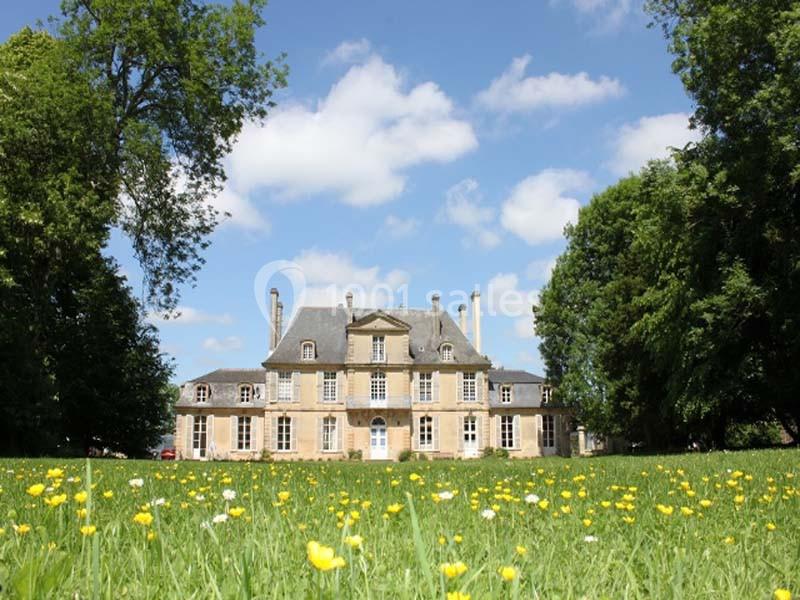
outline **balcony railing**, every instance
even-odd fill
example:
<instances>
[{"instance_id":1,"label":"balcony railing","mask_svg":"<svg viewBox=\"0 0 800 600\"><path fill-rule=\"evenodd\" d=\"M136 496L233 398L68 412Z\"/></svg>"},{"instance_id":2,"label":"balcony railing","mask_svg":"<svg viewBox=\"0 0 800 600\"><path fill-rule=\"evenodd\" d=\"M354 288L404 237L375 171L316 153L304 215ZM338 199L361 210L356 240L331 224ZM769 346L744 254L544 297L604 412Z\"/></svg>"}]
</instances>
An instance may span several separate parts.
<instances>
[{"instance_id":1,"label":"balcony railing","mask_svg":"<svg viewBox=\"0 0 800 600\"><path fill-rule=\"evenodd\" d=\"M411 398L407 395L403 396L388 396L383 399L374 399L369 396L348 396L346 399L346 409L410 409L411 405Z\"/></svg>"}]
</instances>

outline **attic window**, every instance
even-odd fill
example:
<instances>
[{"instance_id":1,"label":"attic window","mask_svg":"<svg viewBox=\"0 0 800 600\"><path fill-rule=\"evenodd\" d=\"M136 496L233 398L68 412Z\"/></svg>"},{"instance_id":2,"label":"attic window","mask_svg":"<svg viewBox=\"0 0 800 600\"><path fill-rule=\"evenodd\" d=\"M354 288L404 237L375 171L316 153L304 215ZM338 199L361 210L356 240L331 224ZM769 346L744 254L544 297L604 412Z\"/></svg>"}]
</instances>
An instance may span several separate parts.
<instances>
[{"instance_id":1,"label":"attic window","mask_svg":"<svg viewBox=\"0 0 800 600\"><path fill-rule=\"evenodd\" d=\"M314 343L310 341L302 342L302 360L313 360L315 357L315 352Z\"/></svg>"},{"instance_id":2,"label":"attic window","mask_svg":"<svg viewBox=\"0 0 800 600\"><path fill-rule=\"evenodd\" d=\"M204 384L198 384L195 388L195 401L198 403L203 403L207 402L208 396L208 385Z\"/></svg>"},{"instance_id":3,"label":"attic window","mask_svg":"<svg viewBox=\"0 0 800 600\"><path fill-rule=\"evenodd\" d=\"M243 384L239 386L239 397L240 403L249 403L252 401L253 393L253 386L249 384Z\"/></svg>"},{"instance_id":4,"label":"attic window","mask_svg":"<svg viewBox=\"0 0 800 600\"><path fill-rule=\"evenodd\" d=\"M503 385L500 390L501 394L501 403L508 404L506 403L511 403L512 399L512 389L511 385Z\"/></svg>"},{"instance_id":5,"label":"attic window","mask_svg":"<svg viewBox=\"0 0 800 600\"><path fill-rule=\"evenodd\" d=\"M450 344L443 344L441 347L441 361L449 362L453 360L453 346Z\"/></svg>"}]
</instances>

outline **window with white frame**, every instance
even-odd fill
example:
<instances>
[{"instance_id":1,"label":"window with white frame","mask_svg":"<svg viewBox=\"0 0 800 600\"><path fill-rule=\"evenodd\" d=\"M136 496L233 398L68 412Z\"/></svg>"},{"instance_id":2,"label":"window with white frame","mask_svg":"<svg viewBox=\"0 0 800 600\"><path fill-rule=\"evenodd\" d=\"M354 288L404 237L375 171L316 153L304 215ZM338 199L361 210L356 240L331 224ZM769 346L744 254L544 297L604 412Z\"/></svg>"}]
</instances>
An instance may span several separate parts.
<instances>
[{"instance_id":1,"label":"window with white frame","mask_svg":"<svg viewBox=\"0 0 800 600\"><path fill-rule=\"evenodd\" d=\"M472 415L463 417L463 437L464 447L470 449L477 449L477 417Z\"/></svg>"},{"instance_id":2,"label":"window with white frame","mask_svg":"<svg viewBox=\"0 0 800 600\"><path fill-rule=\"evenodd\" d=\"M276 449L279 451L291 451L291 438L292 418L287 416L280 416L277 420L277 438Z\"/></svg>"},{"instance_id":3,"label":"window with white frame","mask_svg":"<svg viewBox=\"0 0 800 600\"><path fill-rule=\"evenodd\" d=\"M476 389L476 372L468 373L463 373L462 381L463 401L466 402L475 402L477 398Z\"/></svg>"},{"instance_id":4,"label":"window with white frame","mask_svg":"<svg viewBox=\"0 0 800 600\"><path fill-rule=\"evenodd\" d=\"M419 384L418 397L420 402L432 402L433 398L433 373L419 373Z\"/></svg>"},{"instance_id":5,"label":"window with white frame","mask_svg":"<svg viewBox=\"0 0 800 600\"><path fill-rule=\"evenodd\" d=\"M302 343L302 360L313 360L315 357L314 343L309 341Z\"/></svg>"},{"instance_id":6,"label":"window with white frame","mask_svg":"<svg viewBox=\"0 0 800 600\"><path fill-rule=\"evenodd\" d=\"M239 386L239 399L240 403L249 403L252 401L253 393L253 386L248 384L244 384Z\"/></svg>"},{"instance_id":7,"label":"window with white frame","mask_svg":"<svg viewBox=\"0 0 800 600\"><path fill-rule=\"evenodd\" d=\"M192 448L197 451L200 457L204 457L206 452L207 444L207 433L208 435L207 419L207 415L195 415L193 422Z\"/></svg>"},{"instance_id":8,"label":"window with white frame","mask_svg":"<svg viewBox=\"0 0 800 600\"><path fill-rule=\"evenodd\" d=\"M507 449L511 449L516 447L514 436L514 415L500 415L500 447Z\"/></svg>"},{"instance_id":9,"label":"window with white frame","mask_svg":"<svg viewBox=\"0 0 800 600\"><path fill-rule=\"evenodd\" d=\"M419 428L418 437L420 450L433 450L434 446L434 435L433 418L430 416L421 416L419 419Z\"/></svg>"},{"instance_id":10,"label":"window with white frame","mask_svg":"<svg viewBox=\"0 0 800 600\"><path fill-rule=\"evenodd\" d=\"M337 418L332 416L323 417L322 426L322 451L333 451L337 450Z\"/></svg>"},{"instance_id":11,"label":"window with white frame","mask_svg":"<svg viewBox=\"0 0 800 600\"><path fill-rule=\"evenodd\" d=\"M549 404L552 399L552 389L550 386L542 385L541 388L542 404Z\"/></svg>"},{"instance_id":12,"label":"window with white frame","mask_svg":"<svg viewBox=\"0 0 800 600\"><path fill-rule=\"evenodd\" d=\"M200 384L195 387L195 401L198 403L203 403L207 402L209 393L208 385L204 384Z\"/></svg>"},{"instance_id":13,"label":"window with white frame","mask_svg":"<svg viewBox=\"0 0 800 600\"><path fill-rule=\"evenodd\" d=\"M449 362L453 360L453 346L450 344L443 344L441 347L441 360L445 362Z\"/></svg>"},{"instance_id":14,"label":"window with white frame","mask_svg":"<svg viewBox=\"0 0 800 600\"><path fill-rule=\"evenodd\" d=\"M278 402L292 402L292 372L278 372Z\"/></svg>"},{"instance_id":15,"label":"window with white frame","mask_svg":"<svg viewBox=\"0 0 800 600\"><path fill-rule=\"evenodd\" d=\"M381 401L386 400L387 395L386 380L386 375L382 372L372 372L370 380L370 399L374 401Z\"/></svg>"},{"instance_id":16,"label":"window with white frame","mask_svg":"<svg viewBox=\"0 0 800 600\"><path fill-rule=\"evenodd\" d=\"M337 372L324 372L323 377L323 402L337 402Z\"/></svg>"},{"instance_id":17,"label":"window with white frame","mask_svg":"<svg viewBox=\"0 0 800 600\"><path fill-rule=\"evenodd\" d=\"M385 336L372 336L372 362L386 362L385 343Z\"/></svg>"},{"instance_id":18,"label":"window with white frame","mask_svg":"<svg viewBox=\"0 0 800 600\"><path fill-rule=\"evenodd\" d=\"M542 416L542 447L551 448L555 447L555 419L554 415L547 414Z\"/></svg>"},{"instance_id":19,"label":"window with white frame","mask_svg":"<svg viewBox=\"0 0 800 600\"><path fill-rule=\"evenodd\" d=\"M252 430L252 416L238 416L237 449L240 450L252 450L251 442L252 438L251 434Z\"/></svg>"},{"instance_id":20,"label":"window with white frame","mask_svg":"<svg viewBox=\"0 0 800 600\"><path fill-rule=\"evenodd\" d=\"M502 385L500 389L500 397L501 403L511 403L512 399L512 385Z\"/></svg>"}]
</instances>

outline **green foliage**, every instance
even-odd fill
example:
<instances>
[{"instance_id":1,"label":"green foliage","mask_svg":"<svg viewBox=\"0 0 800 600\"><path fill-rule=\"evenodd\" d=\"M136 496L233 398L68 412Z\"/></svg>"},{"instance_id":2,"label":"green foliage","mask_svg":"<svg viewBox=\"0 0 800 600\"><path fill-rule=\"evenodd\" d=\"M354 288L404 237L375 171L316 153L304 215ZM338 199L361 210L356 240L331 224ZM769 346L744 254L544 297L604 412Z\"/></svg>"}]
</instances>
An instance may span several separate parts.
<instances>
[{"instance_id":1,"label":"green foliage","mask_svg":"<svg viewBox=\"0 0 800 600\"><path fill-rule=\"evenodd\" d=\"M359 450L353 449L349 449L348 452L348 459L350 460L357 461L361 461L363 457L363 455L362 450L358 449Z\"/></svg>"},{"instance_id":2,"label":"green foliage","mask_svg":"<svg viewBox=\"0 0 800 600\"><path fill-rule=\"evenodd\" d=\"M507 449L498 447L494 450L493 457L501 459L505 459L509 458L509 453Z\"/></svg>"},{"instance_id":3,"label":"green foliage","mask_svg":"<svg viewBox=\"0 0 800 600\"><path fill-rule=\"evenodd\" d=\"M482 457L485 458L490 458L494 456L494 452L495 450L492 446L487 446L483 449L482 453Z\"/></svg>"},{"instance_id":4,"label":"green foliage","mask_svg":"<svg viewBox=\"0 0 800 600\"><path fill-rule=\"evenodd\" d=\"M399 455L398 456L398 461L401 462L407 462L411 460L414 456L414 454L410 449L406 449L402 451L401 451Z\"/></svg>"},{"instance_id":5,"label":"green foliage","mask_svg":"<svg viewBox=\"0 0 800 600\"><path fill-rule=\"evenodd\" d=\"M734 423L729 426L726 432L726 445L731 448L753 448L775 446L782 442L780 425L773 421L758 421L753 423Z\"/></svg>"}]
</instances>

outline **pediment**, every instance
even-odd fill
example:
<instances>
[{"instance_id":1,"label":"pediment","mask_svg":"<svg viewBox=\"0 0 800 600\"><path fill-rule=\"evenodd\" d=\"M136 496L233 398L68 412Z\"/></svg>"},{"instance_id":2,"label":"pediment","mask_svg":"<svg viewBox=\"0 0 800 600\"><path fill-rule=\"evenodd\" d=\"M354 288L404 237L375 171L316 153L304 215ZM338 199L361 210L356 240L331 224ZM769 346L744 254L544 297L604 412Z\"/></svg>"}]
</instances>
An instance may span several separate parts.
<instances>
[{"instance_id":1,"label":"pediment","mask_svg":"<svg viewBox=\"0 0 800 600\"><path fill-rule=\"evenodd\" d=\"M375 331L409 331L411 327L409 324L380 310L378 310L364 316L348 325L347 330Z\"/></svg>"}]
</instances>

